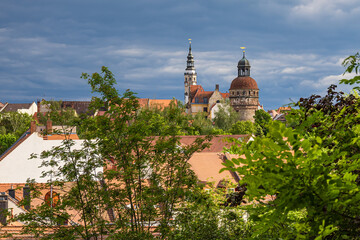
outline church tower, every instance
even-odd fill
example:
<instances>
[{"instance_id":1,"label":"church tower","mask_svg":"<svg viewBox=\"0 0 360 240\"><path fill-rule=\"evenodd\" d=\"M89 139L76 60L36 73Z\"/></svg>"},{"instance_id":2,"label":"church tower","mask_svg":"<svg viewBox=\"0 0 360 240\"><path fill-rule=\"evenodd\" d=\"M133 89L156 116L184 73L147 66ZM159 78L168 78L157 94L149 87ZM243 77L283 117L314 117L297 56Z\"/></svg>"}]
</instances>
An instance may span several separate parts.
<instances>
[{"instance_id":1,"label":"church tower","mask_svg":"<svg viewBox=\"0 0 360 240\"><path fill-rule=\"evenodd\" d=\"M245 55L245 51L243 51L243 57L238 63L238 77L233 80L229 89L230 97L229 95L231 105L239 115L239 121L245 121L249 120L254 122L254 118L255 112L258 108L259 104L259 89L257 84L255 80L250 77L250 62L246 59Z\"/></svg>"},{"instance_id":2,"label":"church tower","mask_svg":"<svg viewBox=\"0 0 360 240\"><path fill-rule=\"evenodd\" d=\"M197 85L197 74L194 65L194 60L191 49L191 39L189 39L189 52L187 56L187 66L185 70L184 77L184 85L185 89L184 96L184 103L186 106L189 102L190 94L190 86L193 85Z\"/></svg>"}]
</instances>

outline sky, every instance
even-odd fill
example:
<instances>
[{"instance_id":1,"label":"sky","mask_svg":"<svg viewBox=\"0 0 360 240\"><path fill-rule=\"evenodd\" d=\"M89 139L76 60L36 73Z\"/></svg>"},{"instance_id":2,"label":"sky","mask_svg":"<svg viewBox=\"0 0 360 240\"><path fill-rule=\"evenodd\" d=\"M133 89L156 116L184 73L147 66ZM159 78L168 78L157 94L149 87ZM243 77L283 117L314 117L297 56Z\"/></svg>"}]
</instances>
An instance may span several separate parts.
<instances>
[{"instance_id":1,"label":"sky","mask_svg":"<svg viewBox=\"0 0 360 240\"><path fill-rule=\"evenodd\" d=\"M33 102L39 99L54 100L90 100L92 95L91 90L86 80L80 78L82 73L100 72L102 66L108 67L113 73L117 81L117 88L121 94L127 89L137 92L137 97L159 99L184 99L184 74L188 49L188 39L192 38L192 50L194 57L198 83L207 91L213 91L216 83L220 85L220 91L224 92L228 91L232 80L237 77L237 63L242 57L241 47L246 47L246 56L251 64L251 76L257 81L260 91L260 102L266 110L275 109L312 94L324 94L329 84L337 84L341 78L351 78L351 74L344 75L343 59L360 51L360 0L197 0L126 0L74 0L70 1L46 0L0 0L0 102L21 103ZM350 86L340 86L340 90L351 91Z\"/></svg>"}]
</instances>

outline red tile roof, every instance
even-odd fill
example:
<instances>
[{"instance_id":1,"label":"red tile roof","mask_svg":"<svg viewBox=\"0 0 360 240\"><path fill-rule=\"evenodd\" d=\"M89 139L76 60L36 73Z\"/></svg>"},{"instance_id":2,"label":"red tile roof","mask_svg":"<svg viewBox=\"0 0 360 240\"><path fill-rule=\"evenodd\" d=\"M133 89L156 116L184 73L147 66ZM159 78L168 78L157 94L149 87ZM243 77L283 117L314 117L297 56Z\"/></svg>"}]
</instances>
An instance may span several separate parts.
<instances>
[{"instance_id":1,"label":"red tile roof","mask_svg":"<svg viewBox=\"0 0 360 240\"><path fill-rule=\"evenodd\" d=\"M221 95L224 99L229 98L230 94L228 93L220 93Z\"/></svg>"},{"instance_id":2,"label":"red tile roof","mask_svg":"<svg viewBox=\"0 0 360 240\"><path fill-rule=\"evenodd\" d=\"M278 113L282 113L284 111L290 111L292 109L289 105L289 107L279 107L277 111Z\"/></svg>"},{"instance_id":3,"label":"red tile roof","mask_svg":"<svg viewBox=\"0 0 360 240\"><path fill-rule=\"evenodd\" d=\"M189 99L193 99L197 92L203 92L204 90L202 86L200 85L191 85L190 88L190 94Z\"/></svg>"},{"instance_id":4,"label":"red tile roof","mask_svg":"<svg viewBox=\"0 0 360 240\"><path fill-rule=\"evenodd\" d=\"M193 99L192 98L192 103L205 103L204 101L204 97L205 99L206 97L208 102L209 100L212 95L214 91L197 91ZM195 99L198 98L198 102L195 102ZM208 103L207 101L206 103Z\"/></svg>"}]
</instances>

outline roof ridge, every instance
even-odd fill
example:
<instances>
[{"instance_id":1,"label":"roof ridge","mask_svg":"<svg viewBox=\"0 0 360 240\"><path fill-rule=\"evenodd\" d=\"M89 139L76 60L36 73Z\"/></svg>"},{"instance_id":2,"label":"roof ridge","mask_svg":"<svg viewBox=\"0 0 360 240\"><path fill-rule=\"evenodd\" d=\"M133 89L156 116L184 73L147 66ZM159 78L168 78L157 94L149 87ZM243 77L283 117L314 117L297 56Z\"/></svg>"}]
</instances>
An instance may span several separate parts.
<instances>
[{"instance_id":1,"label":"roof ridge","mask_svg":"<svg viewBox=\"0 0 360 240\"><path fill-rule=\"evenodd\" d=\"M0 156L0 161L1 161L13 151L18 146L28 138L31 134L28 129L16 142L12 145L1 155Z\"/></svg>"}]
</instances>

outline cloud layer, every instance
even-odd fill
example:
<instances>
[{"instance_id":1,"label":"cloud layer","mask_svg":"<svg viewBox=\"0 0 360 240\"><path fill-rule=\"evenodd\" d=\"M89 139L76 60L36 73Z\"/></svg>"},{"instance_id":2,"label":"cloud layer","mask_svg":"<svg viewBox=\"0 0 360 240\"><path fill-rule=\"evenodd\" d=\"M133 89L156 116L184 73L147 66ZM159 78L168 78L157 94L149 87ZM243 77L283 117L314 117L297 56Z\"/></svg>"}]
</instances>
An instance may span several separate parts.
<instances>
[{"instance_id":1,"label":"cloud layer","mask_svg":"<svg viewBox=\"0 0 360 240\"><path fill-rule=\"evenodd\" d=\"M107 66L115 75L118 81L118 87L121 91L129 88L138 93L138 97L183 99L183 73L185 69L189 36L193 39L193 51L198 77L198 83L203 85L206 90L213 90L216 84L220 84L220 90L226 92L237 73L237 62L243 56L239 46L247 46L247 57L252 64L251 75L258 83L261 90L259 99L266 109L275 108L313 93L323 93L329 85L342 78L343 69L341 65L342 59L358 51L360 12L360 0L300 0L288 2L279 0L270 2L265 0L247 2L230 0L221 1L209 0L192 1L188 0L177 2L164 0L144 1L118 1L112 0L102 3L94 1L77 1L71 4L58 1L46 2L13 1L5 0L0 2L0 102L29 102L41 98L50 98L68 100L78 100L91 99L90 89L85 80L79 78L82 72L92 73L100 70L103 65Z\"/></svg>"}]
</instances>

